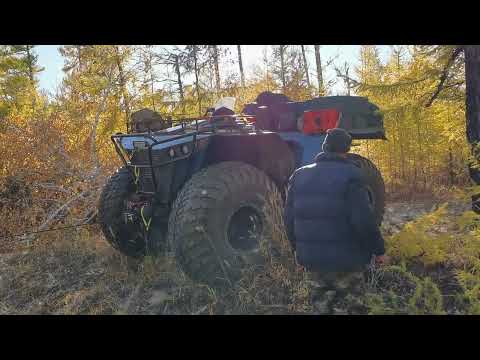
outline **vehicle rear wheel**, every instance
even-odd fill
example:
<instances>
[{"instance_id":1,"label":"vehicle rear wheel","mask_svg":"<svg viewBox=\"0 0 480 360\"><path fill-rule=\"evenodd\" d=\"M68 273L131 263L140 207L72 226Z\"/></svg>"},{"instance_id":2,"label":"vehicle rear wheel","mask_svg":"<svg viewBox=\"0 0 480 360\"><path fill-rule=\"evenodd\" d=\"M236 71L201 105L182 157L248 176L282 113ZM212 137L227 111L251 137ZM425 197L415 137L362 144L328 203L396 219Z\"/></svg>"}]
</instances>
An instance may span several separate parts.
<instances>
[{"instance_id":1,"label":"vehicle rear wheel","mask_svg":"<svg viewBox=\"0 0 480 360\"><path fill-rule=\"evenodd\" d=\"M370 202L374 212L377 224L380 226L383 220L385 209L385 185L381 173L372 161L357 154L349 153L346 155L353 163L361 169L365 177L367 184L367 190L369 194Z\"/></svg>"},{"instance_id":2,"label":"vehicle rear wheel","mask_svg":"<svg viewBox=\"0 0 480 360\"><path fill-rule=\"evenodd\" d=\"M265 260L262 244L271 244L272 227L268 215L282 201L273 183L265 173L250 165L240 162L222 162L206 168L196 174L187 182L178 195L170 214L168 234L169 242L182 269L191 279L214 286L234 283L241 276L242 270L263 264Z\"/></svg>"}]
</instances>

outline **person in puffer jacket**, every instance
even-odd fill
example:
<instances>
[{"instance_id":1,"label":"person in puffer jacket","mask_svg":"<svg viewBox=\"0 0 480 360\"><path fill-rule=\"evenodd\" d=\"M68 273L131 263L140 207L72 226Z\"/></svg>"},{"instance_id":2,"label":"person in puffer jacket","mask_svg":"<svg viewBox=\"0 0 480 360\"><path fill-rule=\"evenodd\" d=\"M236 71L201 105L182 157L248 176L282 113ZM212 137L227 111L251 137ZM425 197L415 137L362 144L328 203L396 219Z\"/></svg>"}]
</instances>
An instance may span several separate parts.
<instances>
[{"instance_id":1,"label":"person in puffer jacket","mask_svg":"<svg viewBox=\"0 0 480 360\"><path fill-rule=\"evenodd\" d=\"M285 222L288 237L296 254L297 262L307 270L317 288L312 299L317 313L330 314L345 313L344 308L334 307L335 303L340 303L349 293L360 296L364 287L364 273L371 261L381 264L386 261L384 243L380 230L375 221L373 210L370 204L365 181L359 168L346 157L353 139L345 130L337 128L329 130L322 146L323 151L316 156L314 163L300 168L290 177L285 212Z\"/></svg>"}]
</instances>

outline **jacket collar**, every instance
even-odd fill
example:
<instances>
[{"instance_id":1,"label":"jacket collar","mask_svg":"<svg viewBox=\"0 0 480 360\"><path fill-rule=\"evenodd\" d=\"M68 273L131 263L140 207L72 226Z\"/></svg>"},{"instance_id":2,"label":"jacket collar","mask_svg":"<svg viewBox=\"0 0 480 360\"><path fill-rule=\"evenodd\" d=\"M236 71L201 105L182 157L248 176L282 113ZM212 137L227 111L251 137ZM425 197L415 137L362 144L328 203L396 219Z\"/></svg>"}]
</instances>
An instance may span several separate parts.
<instances>
[{"instance_id":1,"label":"jacket collar","mask_svg":"<svg viewBox=\"0 0 480 360\"><path fill-rule=\"evenodd\" d=\"M346 162L349 161L345 158L336 153L326 152L321 152L315 156L315 162L328 161L335 161Z\"/></svg>"}]
</instances>

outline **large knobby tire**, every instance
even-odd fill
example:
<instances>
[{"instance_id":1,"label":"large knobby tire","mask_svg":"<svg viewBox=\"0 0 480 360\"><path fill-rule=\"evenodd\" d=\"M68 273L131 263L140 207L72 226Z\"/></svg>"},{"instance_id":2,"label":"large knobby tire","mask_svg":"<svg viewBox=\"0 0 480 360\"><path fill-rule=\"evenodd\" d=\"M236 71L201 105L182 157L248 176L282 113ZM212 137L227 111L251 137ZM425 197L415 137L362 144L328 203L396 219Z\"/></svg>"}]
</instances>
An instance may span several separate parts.
<instances>
[{"instance_id":1,"label":"large knobby tire","mask_svg":"<svg viewBox=\"0 0 480 360\"><path fill-rule=\"evenodd\" d=\"M368 159L357 154L349 153L348 158L361 169L367 183L367 188L377 224L380 226L383 220L385 209L385 185L381 174L377 167Z\"/></svg>"},{"instance_id":2,"label":"large knobby tire","mask_svg":"<svg viewBox=\"0 0 480 360\"><path fill-rule=\"evenodd\" d=\"M282 206L282 202L274 184L266 174L253 166L240 162L222 162L206 168L197 173L187 182L178 195L170 214L168 230L168 241L183 271L193 280L213 286L231 284L239 279L243 269L261 265L266 260L260 244L270 243L272 232L272 223L269 217L275 206ZM250 233L241 235L246 228L253 229Z\"/></svg>"},{"instance_id":3,"label":"large knobby tire","mask_svg":"<svg viewBox=\"0 0 480 360\"><path fill-rule=\"evenodd\" d=\"M98 219L105 237L108 242L115 248L125 255L137 258L143 256L145 251L145 243L138 229L133 229L125 224L123 218L122 213L125 208L125 203L128 198L135 190L133 175L126 167L120 167L108 180L102 191L99 202L98 211Z\"/></svg>"}]
</instances>

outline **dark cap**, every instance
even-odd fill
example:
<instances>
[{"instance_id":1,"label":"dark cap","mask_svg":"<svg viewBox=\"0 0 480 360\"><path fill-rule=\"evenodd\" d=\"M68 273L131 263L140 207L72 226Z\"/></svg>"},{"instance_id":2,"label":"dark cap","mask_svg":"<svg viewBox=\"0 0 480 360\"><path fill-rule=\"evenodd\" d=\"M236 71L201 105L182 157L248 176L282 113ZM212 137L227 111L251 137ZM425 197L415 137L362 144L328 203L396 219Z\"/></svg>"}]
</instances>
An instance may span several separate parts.
<instances>
[{"instance_id":1,"label":"dark cap","mask_svg":"<svg viewBox=\"0 0 480 360\"><path fill-rule=\"evenodd\" d=\"M321 149L325 152L346 153L350 150L350 148L352 141L352 137L348 132L343 129L339 128L336 128L327 130L327 136L326 136Z\"/></svg>"}]
</instances>

